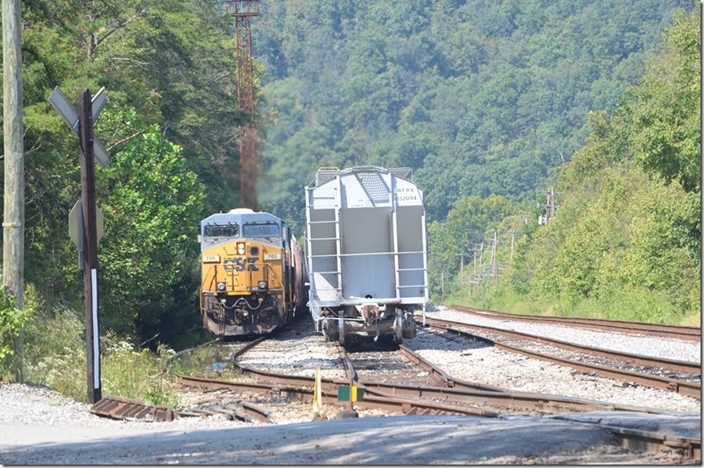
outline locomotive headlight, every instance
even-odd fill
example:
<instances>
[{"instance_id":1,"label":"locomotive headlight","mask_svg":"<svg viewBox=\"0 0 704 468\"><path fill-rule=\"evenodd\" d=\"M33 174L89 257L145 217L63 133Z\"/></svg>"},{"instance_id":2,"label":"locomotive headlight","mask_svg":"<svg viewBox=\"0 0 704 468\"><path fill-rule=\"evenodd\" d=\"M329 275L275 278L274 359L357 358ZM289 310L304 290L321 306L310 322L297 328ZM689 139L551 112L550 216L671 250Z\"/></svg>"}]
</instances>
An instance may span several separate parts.
<instances>
[{"instance_id":1,"label":"locomotive headlight","mask_svg":"<svg viewBox=\"0 0 704 468\"><path fill-rule=\"evenodd\" d=\"M218 282L217 285L217 290L220 291L225 291L226 286L225 282Z\"/></svg>"},{"instance_id":2,"label":"locomotive headlight","mask_svg":"<svg viewBox=\"0 0 704 468\"><path fill-rule=\"evenodd\" d=\"M258 288L261 290L266 290L268 286L268 285L267 281L259 281L258 284Z\"/></svg>"},{"instance_id":3,"label":"locomotive headlight","mask_svg":"<svg viewBox=\"0 0 704 468\"><path fill-rule=\"evenodd\" d=\"M244 255L245 253L245 243L243 242L239 242L241 243L237 243L237 254L240 255Z\"/></svg>"}]
</instances>

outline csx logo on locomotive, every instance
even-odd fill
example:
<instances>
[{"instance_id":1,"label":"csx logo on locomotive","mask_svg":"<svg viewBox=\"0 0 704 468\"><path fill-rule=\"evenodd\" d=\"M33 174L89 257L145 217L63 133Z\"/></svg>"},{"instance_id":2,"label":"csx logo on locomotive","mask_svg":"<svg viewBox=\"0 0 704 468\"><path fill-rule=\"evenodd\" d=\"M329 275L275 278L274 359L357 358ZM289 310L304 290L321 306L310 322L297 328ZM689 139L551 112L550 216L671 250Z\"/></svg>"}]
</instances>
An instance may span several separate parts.
<instances>
[{"instance_id":1,"label":"csx logo on locomotive","mask_svg":"<svg viewBox=\"0 0 704 468\"><path fill-rule=\"evenodd\" d=\"M240 272L245 270L250 271L259 271L259 268L255 264L257 260L257 257L232 257L226 258L223 262L223 268L229 273L234 272Z\"/></svg>"}]
</instances>

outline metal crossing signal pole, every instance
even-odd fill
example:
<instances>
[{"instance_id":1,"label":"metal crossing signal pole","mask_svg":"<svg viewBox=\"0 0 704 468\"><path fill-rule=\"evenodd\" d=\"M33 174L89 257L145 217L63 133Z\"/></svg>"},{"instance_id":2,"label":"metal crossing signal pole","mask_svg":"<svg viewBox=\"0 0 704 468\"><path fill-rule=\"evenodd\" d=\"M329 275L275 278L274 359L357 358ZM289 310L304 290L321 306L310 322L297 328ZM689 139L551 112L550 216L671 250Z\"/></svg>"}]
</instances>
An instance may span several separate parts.
<instances>
[{"instance_id":1,"label":"metal crossing signal pole","mask_svg":"<svg viewBox=\"0 0 704 468\"><path fill-rule=\"evenodd\" d=\"M80 129L79 133L81 153L81 176L84 238L85 245L84 266L85 311L86 315L86 337L88 356L87 370L88 380L88 394L92 404L101 401L100 360L98 309L97 272L98 264L97 245L95 182L92 107L90 91L86 88L79 100Z\"/></svg>"},{"instance_id":2,"label":"metal crossing signal pole","mask_svg":"<svg viewBox=\"0 0 704 468\"><path fill-rule=\"evenodd\" d=\"M85 89L79 97L79 109L78 112L57 85L48 100L71 130L79 136L82 196L69 215L69 234L79 248L79 265L84 271L87 360L87 385L89 401L96 404L102 397L100 374L100 354L98 309L97 274L98 265L97 244L102 233L102 217L99 209L96 205L95 190L95 172L94 157L103 167L108 164L109 156L102 144L93 134L93 124L107 101L103 88L92 98L89 90Z\"/></svg>"}]
</instances>

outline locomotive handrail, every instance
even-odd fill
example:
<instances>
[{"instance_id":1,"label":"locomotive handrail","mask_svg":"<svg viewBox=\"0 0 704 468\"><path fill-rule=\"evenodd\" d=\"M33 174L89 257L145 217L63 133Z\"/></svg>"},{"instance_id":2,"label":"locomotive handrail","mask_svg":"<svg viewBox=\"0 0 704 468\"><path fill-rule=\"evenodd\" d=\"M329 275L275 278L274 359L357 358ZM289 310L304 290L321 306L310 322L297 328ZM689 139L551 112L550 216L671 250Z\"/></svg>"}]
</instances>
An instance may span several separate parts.
<instances>
[{"instance_id":1,"label":"locomotive handrail","mask_svg":"<svg viewBox=\"0 0 704 468\"><path fill-rule=\"evenodd\" d=\"M281 288L283 288L284 284L281 278L279 278L272 266L271 264L265 263L264 262L265 270L267 272L266 279L267 282L269 277L268 273L271 273L271 277L272 275L278 282ZM252 274L253 272L250 272L250 277L253 275ZM251 283L251 278L250 278L250 285ZM270 287L270 289L274 289L272 288ZM271 282L270 285L271 287Z\"/></svg>"}]
</instances>

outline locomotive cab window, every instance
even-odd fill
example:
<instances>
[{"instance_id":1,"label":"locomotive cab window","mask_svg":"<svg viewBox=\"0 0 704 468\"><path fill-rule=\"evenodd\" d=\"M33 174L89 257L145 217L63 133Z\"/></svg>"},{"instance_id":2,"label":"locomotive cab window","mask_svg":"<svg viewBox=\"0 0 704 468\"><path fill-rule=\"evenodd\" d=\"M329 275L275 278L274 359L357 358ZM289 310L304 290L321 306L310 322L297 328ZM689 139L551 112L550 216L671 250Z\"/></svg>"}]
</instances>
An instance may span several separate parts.
<instances>
[{"instance_id":1,"label":"locomotive cab window","mask_svg":"<svg viewBox=\"0 0 704 468\"><path fill-rule=\"evenodd\" d=\"M278 225L273 223L259 224L252 224L248 223L243 225L243 233L244 237L249 238L279 238L280 234Z\"/></svg>"},{"instance_id":2,"label":"locomotive cab window","mask_svg":"<svg viewBox=\"0 0 704 468\"><path fill-rule=\"evenodd\" d=\"M219 240L238 237L239 233L239 227L237 224L229 223L227 224L210 224L205 226L204 231L204 237L206 242L209 241L213 242Z\"/></svg>"}]
</instances>

